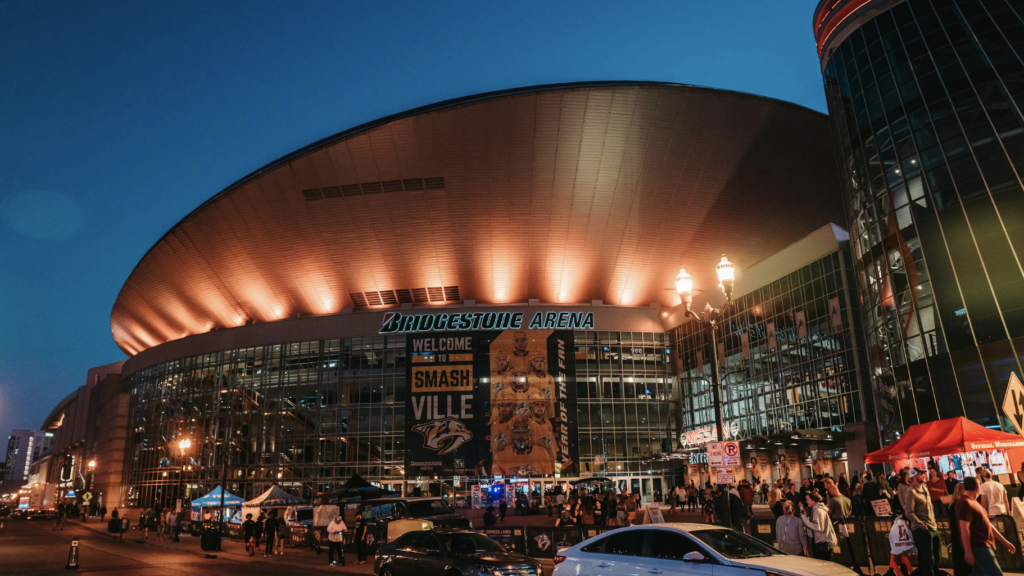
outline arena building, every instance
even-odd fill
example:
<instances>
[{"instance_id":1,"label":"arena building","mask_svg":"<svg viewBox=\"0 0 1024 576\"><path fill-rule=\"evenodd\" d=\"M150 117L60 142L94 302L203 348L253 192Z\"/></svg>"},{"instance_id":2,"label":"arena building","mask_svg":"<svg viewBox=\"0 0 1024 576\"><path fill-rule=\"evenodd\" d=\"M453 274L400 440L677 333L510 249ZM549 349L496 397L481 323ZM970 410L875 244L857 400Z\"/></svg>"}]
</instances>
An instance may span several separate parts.
<instances>
[{"instance_id":1,"label":"arena building","mask_svg":"<svg viewBox=\"0 0 1024 576\"><path fill-rule=\"evenodd\" d=\"M304 497L336 487L354 473L400 490L436 493L501 478L544 483L590 476L608 476L649 496L684 480L678 459L681 431L708 421L695 415L689 378L694 367L691 344L673 281L682 264L692 272L697 290L716 292L715 265L725 253L740 272L800 242L824 241L826 248L799 252L808 263L807 289L814 306L842 294L842 315L848 313L846 241L829 223L845 221L828 117L788 103L734 92L663 83L605 82L534 87L457 99L392 116L331 136L259 169L211 198L163 235L127 278L111 313L112 336L128 356L120 382L132 395L123 501L130 506L148 506L224 485L232 493L251 498L273 483ZM830 349L821 377L845 378L826 401L829 418L793 420L793 426L833 430L865 419L854 347L822 339L813 345ZM781 274L800 273L804 260L787 258L796 268L765 266L750 289L759 293ZM757 372L759 386L785 381L782 373ZM855 327L847 314L840 326L850 335ZM768 427L743 431L741 437L771 432Z\"/></svg>"}]
</instances>

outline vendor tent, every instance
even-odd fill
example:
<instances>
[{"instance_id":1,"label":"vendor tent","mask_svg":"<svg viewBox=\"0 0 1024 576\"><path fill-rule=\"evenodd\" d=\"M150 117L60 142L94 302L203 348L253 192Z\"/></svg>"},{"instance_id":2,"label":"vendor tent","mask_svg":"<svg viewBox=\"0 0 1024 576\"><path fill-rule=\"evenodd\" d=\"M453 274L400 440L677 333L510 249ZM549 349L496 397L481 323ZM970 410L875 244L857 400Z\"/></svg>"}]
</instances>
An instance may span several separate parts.
<instances>
[{"instance_id":1,"label":"vendor tent","mask_svg":"<svg viewBox=\"0 0 1024 576\"><path fill-rule=\"evenodd\" d=\"M1008 450L1024 448L1024 440L1020 436L986 428L963 417L957 417L910 426L899 440L880 450L865 455L865 464L893 463L900 460L935 457L959 453L998 450Z\"/></svg>"},{"instance_id":2,"label":"vendor tent","mask_svg":"<svg viewBox=\"0 0 1024 576\"><path fill-rule=\"evenodd\" d=\"M242 506L246 508L268 508L293 506L306 504L307 502L301 498L291 495L274 484L270 489L252 500L246 501Z\"/></svg>"},{"instance_id":3,"label":"vendor tent","mask_svg":"<svg viewBox=\"0 0 1024 576\"><path fill-rule=\"evenodd\" d=\"M244 499L227 492L224 492L221 486L217 486L208 494L192 501L192 506L213 507L218 507L222 505L227 506L235 506L243 504ZM223 493L223 502L222 499L222 491Z\"/></svg>"},{"instance_id":4,"label":"vendor tent","mask_svg":"<svg viewBox=\"0 0 1024 576\"><path fill-rule=\"evenodd\" d=\"M383 487L374 485L367 481L357 474L355 474L344 484L333 491L319 494L317 499L323 504L353 502L367 499L385 497L399 496L400 494Z\"/></svg>"}]
</instances>

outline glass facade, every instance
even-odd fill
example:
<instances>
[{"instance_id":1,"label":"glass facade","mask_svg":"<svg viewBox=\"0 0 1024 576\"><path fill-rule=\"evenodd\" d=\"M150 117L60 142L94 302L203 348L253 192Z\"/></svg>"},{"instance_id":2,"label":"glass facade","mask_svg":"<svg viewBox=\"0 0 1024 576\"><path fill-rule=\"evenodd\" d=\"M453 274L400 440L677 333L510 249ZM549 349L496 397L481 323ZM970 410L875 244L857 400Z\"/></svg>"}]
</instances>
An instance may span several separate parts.
<instances>
[{"instance_id":1,"label":"glass facade","mask_svg":"<svg viewBox=\"0 0 1024 576\"><path fill-rule=\"evenodd\" d=\"M1024 340L1024 269L1020 260L1024 242L1024 199L1019 172L1024 168L1024 18L1024 4L1016 0L908 0L868 20L835 47L822 72L844 188L872 382L884 442L891 442L907 425L962 415L985 425L999 424L998 409L1011 371L1020 372Z\"/></svg>"},{"instance_id":2,"label":"glass facade","mask_svg":"<svg viewBox=\"0 0 1024 576\"><path fill-rule=\"evenodd\" d=\"M135 507L174 502L181 482L183 498L192 499L223 483L229 492L251 499L274 483L304 499L336 487L356 473L369 480L402 488L405 451L406 335L291 343L209 353L156 365L129 376L133 395L130 421L132 431L124 484L126 505ZM575 332L578 392L580 453L583 475L624 475L641 472L641 461L653 452L673 449L679 420L675 380L665 334L594 331ZM193 442L183 459L176 445L185 436Z\"/></svg>"},{"instance_id":3,"label":"glass facade","mask_svg":"<svg viewBox=\"0 0 1024 576\"><path fill-rule=\"evenodd\" d=\"M869 420L862 407L862 391L867 387L860 356L860 328L855 306L852 269L848 252L839 250L733 300L718 331L718 353L722 386L723 416L731 437L740 439L810 429L834 430L847 424ZM680 352L683 432L715 427L713 399L710 383L713 355L709 329L691 320L672 331Z\"/></svg>"}]
</instances>

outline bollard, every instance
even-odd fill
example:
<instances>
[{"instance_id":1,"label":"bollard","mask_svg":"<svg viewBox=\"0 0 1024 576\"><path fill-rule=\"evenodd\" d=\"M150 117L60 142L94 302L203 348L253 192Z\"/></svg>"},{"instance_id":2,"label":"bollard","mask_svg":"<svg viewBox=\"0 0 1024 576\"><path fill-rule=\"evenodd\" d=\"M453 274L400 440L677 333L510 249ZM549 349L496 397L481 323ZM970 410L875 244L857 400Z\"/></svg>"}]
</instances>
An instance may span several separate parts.
<instances>
[{"instance_id":1,"label":"bollard","mask_svg":"<svg viewBox=\"0 0 1024 576\"><path fill-rule=\"evenodd\" d=\"M79 569L79 539L75 539L71 541L71 545L69 551L67 564L64 569Z\"/></svg>"}]
</instances>

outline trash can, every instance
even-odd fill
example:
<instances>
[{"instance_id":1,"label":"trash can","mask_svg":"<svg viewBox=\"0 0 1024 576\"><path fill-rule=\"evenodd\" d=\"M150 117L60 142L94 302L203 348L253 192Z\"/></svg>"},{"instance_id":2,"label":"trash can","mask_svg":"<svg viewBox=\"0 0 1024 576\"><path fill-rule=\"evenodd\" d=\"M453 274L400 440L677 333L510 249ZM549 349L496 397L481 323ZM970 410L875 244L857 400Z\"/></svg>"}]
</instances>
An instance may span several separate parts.
<instances>
[{"instance_id":1,"label":"trash can","mask_svg":"<svg viewBox=\"0 0 1024 576\"><path fill-rule=\"evenodd\" d=\"M221 535L218 530L214 528L215 529L204 529L200 536L201 549L204 551L212 551L220 549Z\"/></svg>"}]
</instances>

